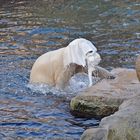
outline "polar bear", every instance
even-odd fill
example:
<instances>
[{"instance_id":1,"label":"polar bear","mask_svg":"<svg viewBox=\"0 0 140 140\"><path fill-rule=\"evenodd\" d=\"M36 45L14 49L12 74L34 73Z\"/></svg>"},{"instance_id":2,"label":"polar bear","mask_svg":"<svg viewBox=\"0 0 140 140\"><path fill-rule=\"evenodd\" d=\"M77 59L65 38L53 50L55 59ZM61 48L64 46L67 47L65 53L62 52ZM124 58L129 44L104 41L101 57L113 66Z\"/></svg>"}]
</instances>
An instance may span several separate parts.
<instances>
[{"instance_id":1,"label":"polar bear","mask_svg":"<svg viewBox=\"0 0 140 140\"><path fill-rule=\"evenodd\" d=\"M110 72L98 66L97 66L101 60L100 56L97 52L97 48L89 41L83 38L79 38L72 41L67 47L45 53L38 58L33 65L30 75L30 83L40 83L47 84L51 86L55 86L56 88L63 89L67 86L70 79L73 75L77 73L82 72L88 73L89 77L89 84L91 87L92 83L91 78L92 74L93 71L98 72L98 76L101 77L106 78L111 77L112 79L113 75Z\"/></svg>"}]
</instances>

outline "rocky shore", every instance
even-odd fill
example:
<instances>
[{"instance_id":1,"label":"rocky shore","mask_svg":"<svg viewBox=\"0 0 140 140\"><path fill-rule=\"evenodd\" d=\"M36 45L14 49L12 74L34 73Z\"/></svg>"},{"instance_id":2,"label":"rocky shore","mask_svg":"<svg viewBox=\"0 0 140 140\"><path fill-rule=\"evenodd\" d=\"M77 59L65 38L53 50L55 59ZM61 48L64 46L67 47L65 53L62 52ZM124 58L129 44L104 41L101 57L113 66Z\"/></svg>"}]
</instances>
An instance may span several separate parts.
<instances>
[{"instance_id":1,"label":"rocky shore","mask_svg":"<svg viewBox=\"0 0 140 140\"><path fill-rule=\"evenodd\" d=\"M128 69L118 68L111 71L117 76L114 80L103 80L95 85L78 94L77 96L72 99L70 105L72 114L77 116L84 117L91 117L102 118L98 128L92 128L85 131L81 137L81 140L140 140L140 84L137 76L139 76L139 69L138 69L140 65L139 59L137 59L136 68L136 70L132 69Z\"/></svg>"}]
</instances>

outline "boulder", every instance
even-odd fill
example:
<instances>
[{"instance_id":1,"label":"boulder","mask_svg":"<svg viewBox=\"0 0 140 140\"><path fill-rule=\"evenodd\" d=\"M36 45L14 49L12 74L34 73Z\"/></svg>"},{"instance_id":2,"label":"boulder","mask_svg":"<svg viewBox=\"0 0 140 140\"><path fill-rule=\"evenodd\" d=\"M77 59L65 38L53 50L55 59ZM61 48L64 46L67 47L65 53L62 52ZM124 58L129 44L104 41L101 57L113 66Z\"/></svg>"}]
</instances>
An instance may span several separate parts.
<instances>
[{"instance_id":1,"label":"boulder","mask_svg":"<svg viewBox=\"0 0 140 140\"><path fill-rule=\"evenodd\" d=\"M125 69L119 68L115 69L111 72L117 76L114 80L103 80L95 85L78 94L78 95L71 100L71 112L75 115L85 117L95 117L100 118L104 117L101 121L98 128L94 128L88 129L82 134L81 139L82 140L140 140L140 83L137 78L138 74L138 68L140 67L137 67L137 72L133 69ZM135 65L138 66L138 64Z\"/></svg>"},{"instance_id":2,"label":"boulder","mask_svg":"<svg viewBox=\"0 0 140 140\"><path fill-rule=\"evenodd\" d=\"M112 115L109 116L102 119L98 128L94 128L86 130L81 137L81 140L140 140L140 101L140 95L136 96L123 102L120 106L118 111Z\"/></svg>"},{"instance_id":3,"label":"boulder","mask_svg":"<svg viewBox=\"0 0 140 140\"><path fill-rule=\"evenodd\" d=\"M134 96L138 96L140 93L140 86L139 82L137 78L136 71L133 69L127 69L117 68L112 71L116 76L117 77L113 80L105 79L99 82L95 85L78 94L77 96L72 99L70 104L71 112L74 115L81 117L87 117L102 118L106 116L110 115L117 111L119 107L123 102L124 101L136 97Z\"/></svg>"},{"instance_id":4,"label":"boulder","mask_svg":"<svg viewBox=\"0 0 140 140\"><path fill-rule=\"evenodd\" d=\"M136 60L136 68L137 76L140 82L140 55L139 55Z\"/></svg>"}]
</instances>

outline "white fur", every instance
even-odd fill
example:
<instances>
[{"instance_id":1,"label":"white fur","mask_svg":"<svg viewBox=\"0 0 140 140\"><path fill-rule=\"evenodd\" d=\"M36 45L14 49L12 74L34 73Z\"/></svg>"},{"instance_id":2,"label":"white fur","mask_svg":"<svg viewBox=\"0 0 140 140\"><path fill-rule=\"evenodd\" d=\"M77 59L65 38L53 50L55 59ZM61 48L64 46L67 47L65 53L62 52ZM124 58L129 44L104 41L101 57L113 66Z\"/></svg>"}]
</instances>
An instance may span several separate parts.
<instances>
[{"instance_id":1,"label":"white fur","mask_svg":"<svg viewBox=\"0 0 140 140\"><path fill-rule=\"evenodd\" d=\"M70 43L67 47L59 49L54 51L48 52L42 55L37 59L32 68L30 76L30 83L43 83L48 84L54 86L58 88L64 88L67 84L72 75L76 73L75 72L76 66L69 65L72 64L76 64L82 67L85 67L86 65L86 61L88 61L89 74L89 78L90 84L88 85L92 85L92 71L94 71L94 66L97 65L98 65L99 58L99 54L95 52L97 51L97 50L95 46L89 41L85 39L82 38L76 39ZM87 55L91 50L93 54Z\"/></svg>"},{"instance_id":2,"label":"white fur","mask_svg":"<svg viewBox=\"0 0 140 140\"><path fill-rule=\"evenodd\" d=\"M92 81L92 73L94 73L95 69L96 71L95 66L96 66L100 63L101 59L100 55L96 52L97 53L92 52L90 53L88 53L86 57L88 67L88 71L89 83L89 87L92 86L93 82ZM95 77L97 76L95 75L94 75Z\"/></svg>"},{"instance_id":3,"label":"white fur","mask_svg":"<svg viewBox=\"0 0 140 140\"><path fill-rule=\"evenodd\" d=\"M65 49L64 56L65 60L64 58L64 65L66 66L70 64L70 63L74 63L78 65L80 65L84 67L86 66L86 55L89 51L93 51L95 53L97 50L97 48L89 41L83 38L78 38L80 39L76 39L69 44Z\"/></svg>"}]
</instances>

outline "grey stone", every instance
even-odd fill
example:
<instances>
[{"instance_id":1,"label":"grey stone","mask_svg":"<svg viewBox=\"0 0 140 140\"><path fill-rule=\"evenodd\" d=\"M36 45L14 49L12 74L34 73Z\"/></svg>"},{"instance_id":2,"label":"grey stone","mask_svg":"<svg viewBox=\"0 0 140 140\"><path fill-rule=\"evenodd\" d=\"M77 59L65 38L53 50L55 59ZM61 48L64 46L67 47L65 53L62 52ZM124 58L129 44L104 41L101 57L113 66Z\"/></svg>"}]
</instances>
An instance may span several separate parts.
<instances>
[{"instance_id":1,"label":"grey stone","mask_svg":"<svg viewBox=\"0 0 140 140\"><path fill-rule=\"evenodd\" d=\"M136 71L131 69L125 69L117 68L119 69L115 69L111 72L114 73L116 76L117 77L113 80L105 79L93 86L80 93L75 97L71 100L70 106L72 114L82 117L88 117L101 118L109 115L112 114L117 111L119 107L122 103L125 100L136 96L139 94L140 86L138 79L137 81Z\"/></svg>"},{"instance_id":2,"label":"grey stone","mask_svg":"<svg viewBox=\"0 0 140 140\"><path fill-rule=\"evenodd\" d=\"M137 76L140 82L140 55L139 55L136 60L136 68Z\"/></svg>"},{"instance_id":3,"label":"grey stone","mask_svg":"<svg viewBox=\"0 0 140 140\"><path fill-rule=\"evenodd\" d=\"M140 140L140 101L140 95L138 95L138 96L123 102L121 106L119 107L119 111L118 111L112 115L109 116L102 119L100 124L99 127L100 128L89 129L84 132L81 138L81 140L99 140L97 139L106 140Z\"/></svg>"},{"instance_id":4,"label":"grey stone","mask_svg":"<svg viewBox=\"0 0 140 140\"><path fill-rule=\"evenodd\" d=\"M135 70L131 69L123 69L119 68L112 71L116 76L117 77L113 80L103 80L95 85L78 94L78 95L71 100L71 112L75 115L86 117L104 117L101 121L98 128L92 128L87 130L82 134L81 139L82 140L140 140L140 83L138 80L137 75Z\"/></svg>"}]
</instances>

